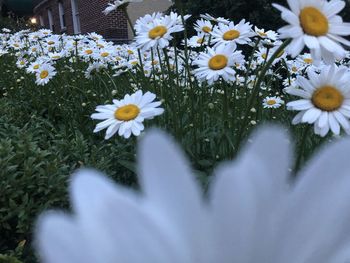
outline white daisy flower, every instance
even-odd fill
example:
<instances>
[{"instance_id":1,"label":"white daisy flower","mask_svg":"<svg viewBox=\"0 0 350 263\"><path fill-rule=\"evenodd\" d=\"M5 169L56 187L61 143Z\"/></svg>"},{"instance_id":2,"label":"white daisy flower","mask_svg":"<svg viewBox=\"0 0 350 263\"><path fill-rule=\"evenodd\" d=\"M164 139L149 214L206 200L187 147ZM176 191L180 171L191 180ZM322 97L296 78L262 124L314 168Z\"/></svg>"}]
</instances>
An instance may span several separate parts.
<instances>
[{"instance_id":1,"label":"white daisy flower","mask_svg":"<svg viewBox=\"0 0 350 263\"><path fill-rule=\"evenodd\" d=\"M208 34L212 31L213 27L213 26L210 21L202 19L198 20L197 20L194 25L194 29L199 33L202 34Z\"/></svg>"},{"instance_id":2,"label":"white daisy flower","mask_svg":"<svg viewBox=\"0 0 350 263\"><path fill-rule=\"evenodd\" d=\"M213 49L208 47L208 52L201 52L197 60L194 61L194 64L198 66L198 68L194 70L195 75L198 80L202 82L207 81L210 86L221 77L226 81L235 81L236 72L233 68L235 65L235 63L242 64L244 63L244 58L240 51L235 51L235 47L233 45L229 45L223 46L223 45Z\"/></svg>"},{"instance_id":3,"label":"white daisy flower","mask_svg":"<svg viewBox=\"0 0 350 263\"><path fill-rule=\"evenodd\" d=\"M348 134L350 131L350 123L348 119L350 118L350 71L345 67L338 67L335 65L330 66L324 66L319 74L312 70L308 70L308 74L309 80L299 75L297 78L297 83L300 89L292 88L287 88L285 91L290 94L301 97L302 99L288 103L286 109L300 111L293 120L293 124L305 123L314 124L314 132L322 137L327 135L330 129L335 135L340 135L340 129L343 128Z\"/></svg>"},{"instance_id":4,"label":"white daisy flower","mask_svg":"<svg viewBox=\"0 0 350 263\"><path fill-rule=\"evenodd\" d=\"M227 163L217 170L211 181L208 196L204 198L203 193L191 172L189 163L171 139L159 132L151 132L142 139L138 157L139 184L141 191L136 191L114 183L107 177L95 171L83 170L72 176L69 191L73 214L57 211L52 211L43 215L39 219L34 233L39 256L43 262L58 263L141 263L214 263L255 263L348 262L349 254L347 234L350 230L349 212L350 184L349 169L350 140L344 140L328 147L313 159L292 184L288 168L292 165L291 150L288 136L278 129L270 128L261 131L252 138L253 143L247 145L234 162Z\"/></svg>"},{"instance_id":5,"label":"white daisy flower","mask_svg":"<svg viewBox=\"0 0 350 263\"><path fill-rule=\"evenodd\" d=\"M278 34L274 31L270 30L266 31L263 29L259 29L259 28L255 26L254 29L255 33L261 38L264 39L268 39L273 41L277 41L278 37Z\"/></svg>"},{"instance_id":6,"label":"white daisy flower","mask_svg":"<svg viewBox=\"0 0 350 263\"><path fill-rule=\"evenodd\" d=\"M205 46L208 44L209 36L210 35L200 34L195 36L194 36L190 38L187 42L187 45L190 47L195 48ZM183 40L183 44L185 44L184 42Z\"/></svg>"},{"instance_id":7,"label":"white daisy flower","mask_svg":"<svg viewBox=\"0 0 350 263\"><path fill-rule=\"evenodd\" d=\"M341 0L332 0L328 1L324 0L288 0L290 10L278 4L274 4L275 7L282 12L282 18L291 25L280 28L279 33L281 38L291 38L293 39L288 48L291 55L295 58L304 49L305 45L311 50L311 53L316 63L322 58L328 63L332 63L336 59L344 58L346 53L341 44L350 46L350 42L341 36L350 36L350 23L344 23L341 17L337 15L345 6L345 2Z\"/></svg>"},{"instance_id":8,"label":"white daisy flower","mask_svg":"<svg viewBox=\"0 0 350 263\"><path fill-rule=\"evenodd\" d=\"M158 47L163 48L167 47L169 45L169 41L173 39L172 33L183 31L184 29L183 25L178 24L177 19L174 19L168 16L159 19L155 19L150 23L140 25L140 30L135 38L136 46L145 50L149 50L149 49Z\"/></svg>"},{"instance_id":9,"label":"white daisy flower","mask_svg":"<svg viewBox=\"0 0 350 263\"><path fill-rule=\"evenodd\" d=\"M57 73L52 65L48 63L43 63L45 64L41 64L39 68L36 72L36 84L42 86L47 84Z\"/></svg>"},{"instance_id":10,"label":"white daisy flower","mask_svg":"<svg viewBox=\"0 0 350 263\"><path fill-rule=\"evenodd\" d=\"M205 14L201 14L200 17L206 20L207 20L219 23L229 24L230 22L229 20L222 17L220 17L216 18L207 13Z\"/></svg>"},{"instance_id":11,"label":"white daisy flower","mask_svg":"<svg viewBox=\"0 0 350 263\"><path fill-rule=\"evenodd\" d=\"M216 46L231 44L239 44L243 45L248 43L251 41L250 38L255 35L252 31L251 25L243 19L236 26L232 21L228 24L220 23L216 26L214 28L212 32L211 31L212 39L212 43Z\"/></svg>"},{"instance_id":12,"label":"white daisy flower","mask_svg":"<svg viewBox=\"0 0 350 263\"><path fill-rule=\"evenodd\" d=\"M136 2L137 3L144 1L142 0L115 0L113 3L109 3L108 5L103 12L106 15L110 14L112 12L118 8L119 7L127 4Z\"/></svg>"},{"instance_id":13,"label":"white daisy flower","mask_svg":"<svg viewBox=\"0 0 350 263\"><path fill-rule=\"evenodd\" d=\"M257 59L257 62L261 64L266 62L266 61L270 60L279 47L279 45L277 45L272 48L261 47L256 51L254 55ZM287 54L285 50L282 50L277 56L275 60L273 61L273 65L286 58Z\"/></svg>"},{"instance_id":14,"label":"white daisy flower","mask_svg":"<svg viewBox=\"0 0 350 263\"><path fill-rule=\"evenodd\" d=\"M122 100L113 100L113 105L107 105L97 106L96 111L98 112L91 115L91 119L101 120L105 120L97 125L94 131L95 133L107 128L105 139L110 139L117 131L119 136L122 136L127 139L133 134L135 136L139 136L144 129L143 121L146 119L152 119L156 116L161 115L164 111L164 109L160 108L161 102L155 101L156 95L150 92L143 94L141 90L140 90L131 95L127 94Z\"/></svg>"},{"instance_id":15,"label":"white daisy flower","mask_svg":"<svg viewBox=\"0 0 350 263\"><path fill-rule=\"evenodd\" d=\"M276 109L281 107L284 103L284 102L281 98L277 96L272 96L274 97L266 97L263 101L263 107L266 108L272 108Z\"/></svg>"}]
</instances>

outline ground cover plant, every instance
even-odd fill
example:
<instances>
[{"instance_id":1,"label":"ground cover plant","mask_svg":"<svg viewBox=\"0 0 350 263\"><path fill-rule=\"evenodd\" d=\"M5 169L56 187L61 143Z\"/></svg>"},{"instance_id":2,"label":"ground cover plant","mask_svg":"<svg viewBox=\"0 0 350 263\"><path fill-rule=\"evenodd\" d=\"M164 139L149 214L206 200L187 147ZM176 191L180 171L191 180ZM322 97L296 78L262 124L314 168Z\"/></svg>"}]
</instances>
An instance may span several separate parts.
<instances>
[{"instance_id":1,"label":"ground cover plant","mask_svg":"<svg viewBox=\"0 0 350 263\"><path fill-rule=\"evenodd\" d=\"M38 215L49 208L69 209L67 186L72 180L71 174L79 168L93 167L106 173L115 181L138 190L136 147L138 140L153 127L161 128L171 134L181 146L189 158L195 176L205 191L211 191L210 182L218 180L212 175L218 163L238 157L245 143L266 147L266 156L279 159L275 154L279 147L293 148L295 142L294 158L285 164L284 171L289 179L296 180L301 168L321 146L350 133L349 52L343 48L350 44L344 37L350 34L349 24L344 22L338 14L345 6L345 2L337 0L325 1L300 0L295 2L288 1L291 10L279 5L274 5L289 25L276 31L261 29L245 20L235 21L235 18L217 18L204 13L192 24L186 23L190 16L182 12L181 2L176 3L181 14L173 12L168 14L156 13L139 18L134 27L135 40L129 45L116 45L95 33L71 36L54 34L48 29L13 31L4 28L0 36L0 56L2 68L0 72L0 105L3 113L0 119L0 191L0 250L3 255L0 260L22 260L26 262L37 262L32 246L34 224ZM281 125L293 135L292 139L287 139L274 130L270 130L276 137L263 136L264 140L250 135L257 125L277 125ZM45 262L62 262L68 260L64 253L56 254L49 246L50 242L38 241ZM153 137L154 151L148 142L149 153L162 159L159 149L167 149L166 140L159 134L160 146ZM99 185L108 192L110 182L92 175L86 185ZM120 7L127 14L128 1L115 1L106 8L105 15ZM176 153L171 150L163 150L174 158L174 172L182 169ZM217 261L230 262L229 252ZM46 231L39 231L39 235L53 241ZM255 148L261 154L253 157L259 159L264 155L260 148ZM191 27L196 34L190 36L186 27ZM72 187L71 193L86 191ZM78 256L79 261L94 262ZM107 202L101 193L101 202ZM164 189L170 186L164 181ZM248 158L253 166L254 161Z\"/></svg>"}]
</instances>

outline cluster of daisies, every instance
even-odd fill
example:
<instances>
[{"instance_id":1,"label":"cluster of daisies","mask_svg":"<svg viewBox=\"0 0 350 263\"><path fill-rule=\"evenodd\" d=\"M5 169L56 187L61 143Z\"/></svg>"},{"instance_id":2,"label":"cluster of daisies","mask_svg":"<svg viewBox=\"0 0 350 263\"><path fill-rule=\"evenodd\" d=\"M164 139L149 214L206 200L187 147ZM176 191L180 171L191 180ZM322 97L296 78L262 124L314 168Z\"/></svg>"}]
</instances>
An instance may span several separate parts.
<instances>
[{"instance_id":1,"label":"cluster of daisies","mask_svg":"<svg viewBox=\"0 0 350 263\"><path fill-rule=\"evenodd\" d=\"M324 136L330 131L337 135L341 133L341 127L346 133L350 132L348 101L346 86L350 53L344 49L350 43L345 37L350 35L350 24L344 22L338 14L345 6L344 0L287 0L289 7L273 4L281 13L282 18L289 24L277 31L261 29L244 20L236 22L221 17L217 18L205 13L194 23L195 35L187 39L183 39L180 47L173 41L176 34L178 38L182 36L189 14L183 17L173 12L167 15L160 13L149 14L137 20L134 27L135 33L134 41L129 44L117 45L104 39L101 35L94 33L71 36L54 34L45 28L35 32L23 31L12 33L5 28L0 35L0 56L9 54L17 57L17 67L35 76L37 85L46 85L61 72L56 70L58 61L71 64L78 60L86 63L85 77L90 79L102 71L107 71L114 77L127 73L139 74L140 72L153 80L161 80L160 76L168 70L168 74L176 74L181 83L186 83L189 73L197 80L199 87L208 88L219 83L226 83L236 89L245 90L247 97L256 85L259 75L269 61L272 66L265 75L270 81L263 82L258 88L263 108L270 109L286 108L288 110L300 111L294 119L293 124L304 123L313 124L315 133ZM92 117L107 120L97 126L95 132L107 128L106 139L117 132L127 138L132 134L136 136L143 130L142 120L148 118L141 115L143 105L132 102L127 109L138 114L130 120L125 120L112 112L117 110L122 101L116 101L115 106L107 105L97 107L98 114ZM139 0L119 0L109 4L104 13L108 14L121 7L126 13L128 4ZM242 48L253 50L252 55L248 57L242 54ZM290 44L283 48L283 39L290 39ZM124 98L132 98L141 96L135 93ZM271 82L277 84L280 88L272 88ZM301 97L295 102L292 96ZM155 116L161 114L156 110ZM127 123L126 127L120 122Z\"/></svg>"}]
</instances>

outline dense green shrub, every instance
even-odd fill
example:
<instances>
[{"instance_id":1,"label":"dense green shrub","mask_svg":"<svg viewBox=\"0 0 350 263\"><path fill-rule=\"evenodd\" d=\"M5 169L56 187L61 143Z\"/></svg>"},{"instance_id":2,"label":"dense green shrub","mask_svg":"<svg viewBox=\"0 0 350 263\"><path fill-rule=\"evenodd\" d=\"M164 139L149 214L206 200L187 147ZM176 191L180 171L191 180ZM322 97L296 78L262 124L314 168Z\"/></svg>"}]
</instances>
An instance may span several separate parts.
<instances>
[{"instance_id":1,"label":"dense green shrub","mask_svg":"<svg viewBox=\"0 0 350 263\"><path fill-rule=\"evenodd\" d=\"M7 99L0 99L0 106L2 113L0 120L0 231L0 253L5 253L14 250L22 240L28 240L27 244L24 249L24 253L27 263L28 259L28 253L31 254L31 235L36 217L44 210L51 208L63 208L68 209L67 200L67 183L71 174L77 169L83 166L92 167L105 171L119 181L130 185L134 183L134 175L124 166L131 162L133 155L132 144L124 144L117 146L93 140L93 136L87 137L77 130L60 129L38 114L30 111L23 105L16 104ZM118 154L123 152L128 154Z\"/></svg>"}]
</instances>

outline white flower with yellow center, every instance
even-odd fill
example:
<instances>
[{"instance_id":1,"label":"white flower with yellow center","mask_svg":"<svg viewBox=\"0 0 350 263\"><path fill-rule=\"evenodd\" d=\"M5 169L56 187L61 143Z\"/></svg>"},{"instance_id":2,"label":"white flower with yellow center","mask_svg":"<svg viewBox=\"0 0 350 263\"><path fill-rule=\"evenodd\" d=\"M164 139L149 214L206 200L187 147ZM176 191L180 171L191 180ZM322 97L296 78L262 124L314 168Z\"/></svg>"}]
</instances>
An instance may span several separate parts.
<instances>
[{"instance_id":1,"label":"white flower with yellow center","mask_svg":"<svg viewBox=\"0 0 350 263\"><path fill-rule=\"evenodd\" d=\"M221 77L226 81L235 81L236 71L232 68L237 64L243 64L244 60L243 56L240 51L235 51L234 45L227 45L225 46L220 46L214 49L208 48L208 52L201 52L197 60L194 61L194 64L198 66L198 68L194 70L195 75L198 80L202 82L207 81L210 86Z\"/></svg>"},{"instance_id":2,"label":"white flower with yellow center","mask_svg":"<svg viewBox=\"0 0 350 263\"><path fill-rule=\"evenodd\" d=\"M149 50L149 49L158 47L163 48L167 47L169 45L169 41L173 39L172 33L183 31L184 27L182 25L178 24L176 19L172 19L170 16L166 16L159 19L156 19L150 23L140 25L140 30L135 38L136 42L136 46L145 50Z\"/></svg>"},{"instance_id":3,"label":"white flower with yellow center","mask_svg":"<svg viewBox=\"0 0 350 263\"><path fill-rule=\"evenodd\" d=\"M260 49L256 51L254 55L257 59L257 62L261 63L265 63L267 61L272 57L279 47L281 43L278 41L276 41L274 47L270 48L267 48L263 46L259 48ZM273 62L273 64L275 64L282 60L286 58L287 54L286 50L282 50L277 56Z\"/></svg>"},{"instance_id":4,"label":"white flower with yellow center","mask_svg":"<svg viewBox=\"0 0 350 263\"><path fill-rule=\"evenodd\" d=\"M40 65L39 69L36 72L36 84L42 86L47 84L57 73L54 67L48 63L47 63Z\"/></svg>"},{"instance_id":5,"label":"white flower with yellow center","mask_svg":"<svg viewBox=\"0 0 350 263\"><path fill-rule=\"evenodd\" d=\"M91 115L91 119L101 120L105 120L97 125L94 131L95 133L107 128L105 138L106 140L112 137L117 131L119 136L123 136L125 138L129 138L132 134L135 136L139 136L144 129L143 121L146 119L152 119L156 116L160 115L164 112L164 108L159 108L161 101L155 101L156 95L150 92L143 94L141 90L140 90L131 95L127 94L122 100L113 100L113 104L97 106L96 111L98 112Z\"/></svg>"},{"instance_id":6,"label":"white flower with yellow center","mask_svg":"<svg viewBox=\"0 0 350 263\"><path fill-rule=\"evenodd\" d=\"M259 28L255 26L254 29L255 33L261 38L264 39L268 39L273 41L277 41L278 37L278 34L274 31L270 30L266 31L263 29L259 29Z\"/></svg>"},{"instance_id":7,"label":"white flower with yellow center","mask_svg":"<svg viewBox=\"0 0 350 263\"><path fill-rule=\"evenodd\" d=\"M280 97L274 96L272 97L266 97L263 101L263 107L266 108L272 108L276 109L281 107L284 103L284 102Z\"/></svg>"},{"instance_id":8,"label":"white flower with yellow center","mask_svg":"<svg viewBox=\"0 0 350 263\"><path fill-rule=\"evenodd\" d=\"M304 49L305 45L310 49L312 56L316 63L320 61L322 57L327 63L332 63L336 59L340 59L344 57L346 53L341 44L350 46L350 42L342 37L350 35L350 23L344 23L341 17L337 15L345 6L345 2L341 0L333 0L329 1L323 0L288 0L290 10L278 4L274 4L275 7L282 12L282 18L291 25L283 27L278 31L281 38L291 38L293 39L288 48L291 55L295 58Z\"/></svg>"},{"instance_id":9,"label":"white flower with yellow center","mask_svg":"<svg viewBox=\"0 0 350 263\"><path fill-rule=\"evenodd\" d=\"M194 25L194 28L198 33L203 34L208 34L213 31L213 26L210 21L202 19L199 20L198 19Z\"/></svg>"},{"instance_id":10,"label":"white flower with yellow center","mask_svg":"<svg viewBox=\"0 0 350 263\"><path fill-rule=\"evenodd\" d=\"M210 35L200 34L195 36L194 36L190 38L187 42L187 45L190 47L195 48L200 47L204 47L208 44L209 36ZM184 41L181 43L185 44Z\"/></svg>"},{"instance_id":11,"label":"white flower with yellow center","mask_svg":"<svg viewBox=\"0 0 350 263\"><path fill-rule=\"evenodd\" d=\"M330 130L336 135L340 135L340 129L342 128L349 133L350 129L350 123L348 119L350 118L350 73L346 67L338 67L334 65L330 66L323 66L319 75L313 69L308 71L309 80L299 75L297 78L297 83L300 88L287 88L285 91L290 94L301 97L302 99L287 103L287 109L292 110L300 111L293 120L293 124L305 123L314 124L314 133L324 137Z\"/></svg>"},{"instance_id":12,"label":"white flower with yellow center","mask_svg":"<svg viewBox=\"0 0 350 263\"><path fill-rule=\"evenodd\" d=\"M251 37L255 35L254 34L251 27L252 27L247 21L247 24L243 18L236 26L232 21L228 24L220 23L216 26L214 28L212 32L211 31L212 39L212 43L216 45L215 46L231 44L239 44L243 45L249 43Z\"/></svg>"}]
</instances>

